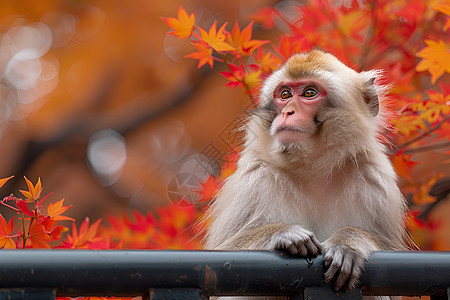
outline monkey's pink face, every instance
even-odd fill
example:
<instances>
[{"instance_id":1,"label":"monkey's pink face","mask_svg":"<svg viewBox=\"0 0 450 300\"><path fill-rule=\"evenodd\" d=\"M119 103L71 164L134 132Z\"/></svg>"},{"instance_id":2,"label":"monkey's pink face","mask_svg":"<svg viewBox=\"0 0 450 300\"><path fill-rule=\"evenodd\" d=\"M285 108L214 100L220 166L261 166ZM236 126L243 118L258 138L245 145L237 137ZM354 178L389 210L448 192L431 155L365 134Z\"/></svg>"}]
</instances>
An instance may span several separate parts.
<instances>
[{"instance_id":1,"label":"monkey's pink face","mask_svg":"<svg viewBox=\"0 0 450 300\"><path fill-rule=\"evenodd\" d=\"M320 108L325 104L327 96L327 92L319 82L311 79L303 79L298 81L283 81L278 84L273 93L273 101L276 107L277 114L271 126L271 133L280 143L285 144L301 141L309 137L314 134L317 128L317 121L316 116Z\"/></svg>"}]
</instances>

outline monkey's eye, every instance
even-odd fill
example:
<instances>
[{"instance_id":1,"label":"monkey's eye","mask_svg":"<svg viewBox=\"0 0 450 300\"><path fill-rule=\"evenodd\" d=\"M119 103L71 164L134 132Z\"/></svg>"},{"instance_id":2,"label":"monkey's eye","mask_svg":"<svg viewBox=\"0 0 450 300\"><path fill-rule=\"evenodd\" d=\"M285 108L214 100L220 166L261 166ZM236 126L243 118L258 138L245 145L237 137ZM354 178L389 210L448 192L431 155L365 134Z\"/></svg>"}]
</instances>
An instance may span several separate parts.
<instances>
[{"instance_id":1,"label":"monkey's eye","mask_svg":"<svg viewBox=\"0 0 450 300\"><path fill-rule=\"evenodd\" d=\"M292 93L289 90L285 89L286 90L282 90L280 95L281 99L286 99L292 97Z\"/></svg>"},{"instance_id":2,"label":"monkey's eye","mask_svg":"<svg viewBox=\"0 0 450 300\"><path fill-rule=\"evenodd\" d=\"M308 88L303 92L303 96L307 98L311 98L316 96L318 93L316 89L312 88Z\"/></svg>"}]
</instances>

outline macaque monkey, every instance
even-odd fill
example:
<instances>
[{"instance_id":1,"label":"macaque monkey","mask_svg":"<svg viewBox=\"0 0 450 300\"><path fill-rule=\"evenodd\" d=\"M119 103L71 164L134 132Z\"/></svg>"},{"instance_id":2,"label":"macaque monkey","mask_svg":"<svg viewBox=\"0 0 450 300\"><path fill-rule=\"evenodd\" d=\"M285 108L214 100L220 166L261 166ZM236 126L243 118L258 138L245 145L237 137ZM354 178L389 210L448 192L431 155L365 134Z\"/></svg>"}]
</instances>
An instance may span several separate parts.
<instances>
[{"instance_id":1,"label":"macaque monkey","mask_svg":"<svg viewBox=\"0 0 450 300\"><path fill-rule=\"evenodd\" d=\"M283 66L268 77L262 87L258 106L248 120L246 141L236 172L229 177L205 216L210 221L206 236L205 249L234 250L261 250L282 249L303 257L322 254L327 268L324 278L325 283L331 282L335 290L355 288L365 263L372 252L379 250L406 250L404 219L406 209L404 199L396 183L396 175L378 135L384 130L383 116L387 114L382 104L386 88L378 84L379 71L356 72L343 64L332 55L318 50L314 50L309 53L293 55Z\"/></svg>"}]
</instances>

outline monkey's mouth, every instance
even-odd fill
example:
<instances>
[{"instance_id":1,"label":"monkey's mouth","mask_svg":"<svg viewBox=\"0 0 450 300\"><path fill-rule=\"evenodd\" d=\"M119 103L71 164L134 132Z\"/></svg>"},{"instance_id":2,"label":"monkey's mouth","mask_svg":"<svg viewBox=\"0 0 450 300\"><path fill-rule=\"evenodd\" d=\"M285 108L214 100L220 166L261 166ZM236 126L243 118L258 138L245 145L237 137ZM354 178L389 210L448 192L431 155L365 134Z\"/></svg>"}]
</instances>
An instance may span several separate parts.
<instances>
[{"instance_id":1,"label":"monkey's mouth","mask_svg":"<svg viewBox=\"0 0 450 300\"><path fill-rule=\"evenodd\" d=\"M277 133L283 131L289 131L298 133L307 134L307 132L301 129L294 127L286 125L282 125L278 127L277 127L276 131Z\"/></svg>"}]
</instances>

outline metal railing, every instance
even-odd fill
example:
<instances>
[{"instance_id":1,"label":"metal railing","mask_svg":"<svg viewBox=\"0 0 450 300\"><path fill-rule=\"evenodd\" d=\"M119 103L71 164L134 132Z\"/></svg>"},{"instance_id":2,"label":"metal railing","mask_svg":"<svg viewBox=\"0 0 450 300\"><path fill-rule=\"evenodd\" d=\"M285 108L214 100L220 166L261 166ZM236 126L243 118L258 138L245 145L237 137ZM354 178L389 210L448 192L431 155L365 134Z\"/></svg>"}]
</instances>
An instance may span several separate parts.
<instances>
[{"instance_id":1,"label":"metal railing","mask_svg":"<svg viewBox=\"0 0 450 300\"><path fill-rule=\"evenodd\" d=\"M0 250L0 299L53 299L57 296L131 296L142 295L151 299L205 299L211 295L285 295L293 299L361 299L362 295L401 295L410 296L430 295L434 299L450 299L450 252L378 252L373 254L368 261L361 279L361 287L354 290L335 293L330 286L323 283L324 266L322 256L310 259L294 257L282 252L272 251L146 251L134 250L130 251L114 250L95 251L91 250Z\"/></svg>"}]
</instances>

